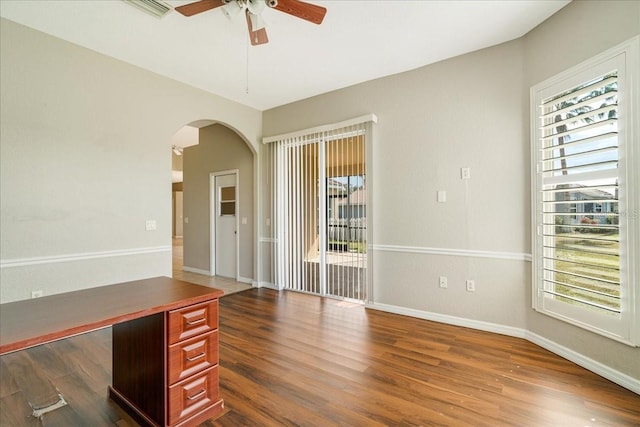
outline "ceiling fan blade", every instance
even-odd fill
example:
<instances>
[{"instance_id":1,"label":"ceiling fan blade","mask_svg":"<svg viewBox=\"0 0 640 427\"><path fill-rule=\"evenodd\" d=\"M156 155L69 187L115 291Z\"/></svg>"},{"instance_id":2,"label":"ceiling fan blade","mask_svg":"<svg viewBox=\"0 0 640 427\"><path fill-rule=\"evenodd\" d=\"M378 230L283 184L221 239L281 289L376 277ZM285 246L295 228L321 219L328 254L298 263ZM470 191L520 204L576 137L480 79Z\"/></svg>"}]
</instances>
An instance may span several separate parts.
<instances>
[{"instance_id":1,"label":"ceiling fan blade","mask_svg":"<svg viewBox=\"0 0 640 427\"><path fill-rule=\"evenodd\" d=\"M201 0L196 2L176 7L174 9L183 15L188 17L210 10L224 5L224 2L221 0Z\"/></svg>"},{"instance_id":2,"label":"ceiling fan blade","mask_svg":"<svg viewBox=\"0 0 640 427\"><path fill-rule=\"evenodd\" d=\"M321 24L327 11L324 7L308 3L298 0L277 0L277 4L273 8L285 13L289 14L316 24Z\"/></svg>"},{"instance_id":3,"label":"ceiling fan blade","mask_svg":"<svg viewBox=\"0 0 640 427\"><path fill-rule=\"evenodd\" d=\"M246 16L247 23L251 45L255 46L268 43L268 38L267 33L265 27L258 30L254 31L253 30L251 19L248 10Z\"/></svg>"}]
</instances>

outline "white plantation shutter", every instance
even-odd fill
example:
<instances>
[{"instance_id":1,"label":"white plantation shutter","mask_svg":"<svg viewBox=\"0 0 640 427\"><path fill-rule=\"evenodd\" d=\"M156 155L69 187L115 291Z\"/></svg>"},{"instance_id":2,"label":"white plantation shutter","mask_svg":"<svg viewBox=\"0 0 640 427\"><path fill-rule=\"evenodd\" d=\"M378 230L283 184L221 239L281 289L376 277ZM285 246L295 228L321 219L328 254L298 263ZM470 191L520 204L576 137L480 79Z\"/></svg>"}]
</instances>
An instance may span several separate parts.
<instances>
[{"instance_id":1,"label":"white plantation shutter","mask_svg":"<svg viewBox=\"0 0 640 427\"><path fill-rule=\"evenodd\" d=\"M618 180L619 170L617 72L607 76L599 76L592 82L570 89L568 94L560 94L542 101L540 106L541 146L540 170L542 177L542 197L543 275L543 292L574 304L615 313L620 313L620 273Z\"/></svg>"},{"instance_id":2,"label":"white plantation shutter","mask_svg":"<svg viewBox=\"0 0 640 427\"><path fill-rule=\"evenodd\" d=\"M632 120L632 103L629 52L623 49L595 59L532 88L532 137L534 182L533 186L534 254L533 261L534 307L539 311L628 343L636 340L638 287L634 281L636 249L638 245L637 227L629 221L631 209L637 202L629 184L635 179L633 150L633 130L638 120Z\"/></svg>"}]
</instances>

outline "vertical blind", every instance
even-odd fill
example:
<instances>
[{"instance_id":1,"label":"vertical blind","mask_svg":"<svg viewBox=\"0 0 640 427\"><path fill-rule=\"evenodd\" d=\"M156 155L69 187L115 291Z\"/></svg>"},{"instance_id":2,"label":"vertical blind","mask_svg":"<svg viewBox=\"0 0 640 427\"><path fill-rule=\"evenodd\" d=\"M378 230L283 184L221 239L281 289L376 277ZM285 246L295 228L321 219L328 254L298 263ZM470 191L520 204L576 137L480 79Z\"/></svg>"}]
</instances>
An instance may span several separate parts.
<instances>
[{"instance_id":1,"label":"vertical blind","mask_svg":"<svg viewBox=\"0 0 640 427\"><path fill-rule=\"evenodd\" d=\"M544 99L539 103L539 157L538 172L541 177L541 227L543 247L541 264L543 285L540 289L546 297L599 312L619 315L621 308L620 300L621 282L619 200L618 85L618 72L614 71Z\"/></svg>"},{"instance_id":2,"label":"vertical blind","mask_svg":"<svg viewBox=\"0 0 640 427\"><path fill-rule=\"evenodd\" d=\"M264 151L270 162L268 168L272 175L271 190L273 197L272 210L274 241L272 262L273 280L280 288L361 301L365 299L366 288L367 246L367 186L366 147L370 126L368 121L279 138L271 142Z\"/></svg>"}]
</instances>

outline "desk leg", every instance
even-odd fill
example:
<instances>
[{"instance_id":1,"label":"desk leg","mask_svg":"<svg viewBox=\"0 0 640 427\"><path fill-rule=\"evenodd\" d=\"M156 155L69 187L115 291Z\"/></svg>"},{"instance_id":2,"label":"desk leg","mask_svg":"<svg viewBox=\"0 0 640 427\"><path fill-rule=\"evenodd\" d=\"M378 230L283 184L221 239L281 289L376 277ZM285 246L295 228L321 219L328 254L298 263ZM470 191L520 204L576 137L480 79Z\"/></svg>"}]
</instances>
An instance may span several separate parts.
<instances>
[{"instance_id":1,"label":"desk leg","mask_svg":"<svg viewBox=\"0 0 640 427\"><path fill-rule=\"evenodd\" d=\"M112 369L113 375L112 386L109 390L109 396L137 421L144 425L155 426L166 426L166 374L165 313L159 313L153 315L113 325L113 341L112 350L113 364Z\"/></svg>"}]
</instances>

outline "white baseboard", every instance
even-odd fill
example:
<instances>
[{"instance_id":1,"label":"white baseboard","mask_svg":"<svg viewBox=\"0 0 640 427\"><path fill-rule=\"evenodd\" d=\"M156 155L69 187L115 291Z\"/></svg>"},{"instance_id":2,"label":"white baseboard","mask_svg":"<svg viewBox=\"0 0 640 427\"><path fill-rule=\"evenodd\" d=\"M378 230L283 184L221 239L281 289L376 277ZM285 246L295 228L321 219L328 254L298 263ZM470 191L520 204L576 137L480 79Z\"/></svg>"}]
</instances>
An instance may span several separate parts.
<instances>
[{"instance_id":1,"label":"white baseboard","mask_svg":"<svg viewBox=\"0 0 640 427\"><path fill-rule=\"evenodd\" d=\"M526 330L526 334L525 339L575 363L635 393L640 395L640 380L632 377L594 360L541 336Z\"/></svg>"},{"instance_id":2,"label":"white baseboard","mask_svg":"<svg viewBox=\"0 0 640 427\"><path fill-rule=\"evenodd\" d=\"M280 291L280 289L276 286L278 285L268 282L257 282L257 287L260 288L264 288Z\"/></svg>"},{"instance_id":3,"label":"white baseboard","mask_svg":"<svg viewBox=\"0 0 640 427\"><path fill-rule=\"evenodd\" d=\"M521 328L516 328L488 322L479 321L453 316L379 303L366 304L367 308L448 324L476 329L525 339L560 356L633 392L640 395L640 380L632 377L594 360L561 345L536 334Z\"/></svg>"},{"instance_id":4,"label":"white baseboard","mask_svg":"<svg viewBox=\"0 0 640 427\"><path fill-rule=\"evenodd\" d=\"M187 266L183 266L183 271L199 274L204 275L211 277L213 276L210 271L191 267ZM255 286L253 279L241 277L237 277L236 281L254 286Z\"/></svg>"},{"instance_id":5,"label":"white baseboard","mask_svg":"<svg viewBox=\"0 0 640 427\"><path fill-rule=\"evenodd\" d=\"M391 305L378 303L365 304L369 308L393 313L452 325L459 326L516 337L521 338L525 338L525 330L493 323L468 319L454 316L430 312Z\"/></svg>"},{"instance_id":6,"label":"white baseboard","mask_svg":"<svg viewBox=\"0 0 640 427\"><path fill-rule=\"evenodd\" d=\"M187 266L183 266L183 271L190 272L203 275L210 276L212 276L211 275L210 271L196 268L191 267Z\"/></svg>"}]
</instances>

